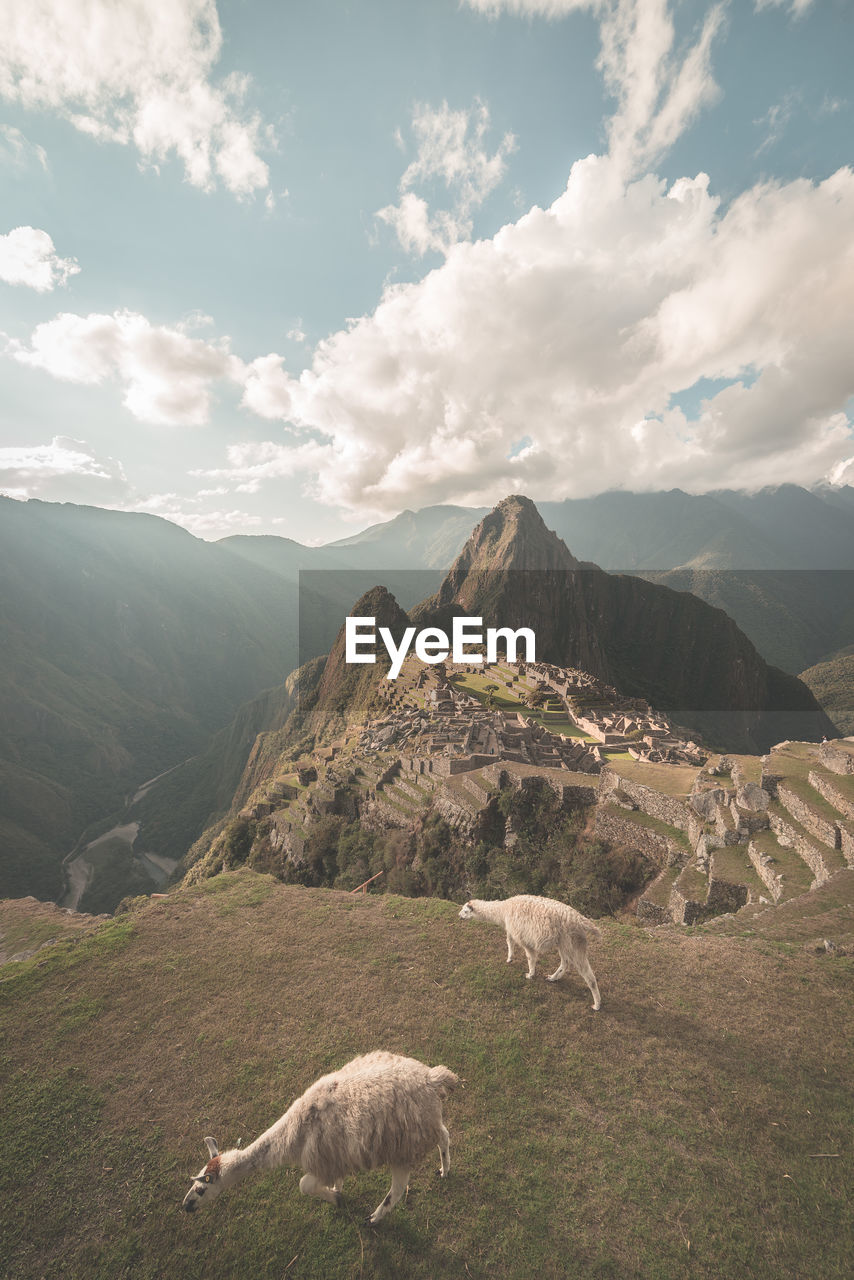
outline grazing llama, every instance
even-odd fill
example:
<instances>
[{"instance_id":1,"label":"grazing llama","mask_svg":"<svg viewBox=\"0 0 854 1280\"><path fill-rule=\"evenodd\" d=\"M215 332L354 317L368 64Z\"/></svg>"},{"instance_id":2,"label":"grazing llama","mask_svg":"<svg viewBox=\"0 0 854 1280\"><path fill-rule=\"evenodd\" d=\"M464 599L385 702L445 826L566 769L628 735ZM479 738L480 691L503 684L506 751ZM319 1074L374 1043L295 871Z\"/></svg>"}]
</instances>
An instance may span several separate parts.
<instances>
[{"instance_id":1,"label":"grazing llama","mask_svg":"<svg viewBox=\"0 0 854 1280\"><path fill-rule=\"evenodd\" d=\"M512 962L516 945L524 949L528 964L527 979L533 979L539 953L556 948L560 956L559 968L546 979L553 982L561 978L569 966L573 966L588 986L593 996L593 1010L599 1010L601 1002L597 981L587 956L588 941L602 938L601 932L595 924L568 905L549 898L530 895L517 895L504 900L491 901L469 900L458 913L461 919L484 919L505 927L508 950L507 963Z\"/></svg>"},{"instance_id":2,"label":"grazing llama","mask_svg":"<svg viewBox=\"0 0 854 1280\"><path fill-rule=\"evenodd\" d=\"M391 1189L367 1220L374 1225L392 1209L407 1188L411 1169L437 1144L441 1156L440 1176L445 1177L450 1167L449 1135L442 1118L442 1101L458 1082L458 1077L445 1066L429 1067L417 1060L379 1050L353 1059L339 1070L321 1077L266 1131L244 1150L234 1149L220 1153L213 1138L205 1138L210 1157L182 1202L188 1212L212 1201L220 1192L252 1175L284 1164L299 1165L305 1172L299 1184L300 1192L340 1205L342 1180L349 1174L386 1165L391 1167Z\"/></svg>"}]
</instances>

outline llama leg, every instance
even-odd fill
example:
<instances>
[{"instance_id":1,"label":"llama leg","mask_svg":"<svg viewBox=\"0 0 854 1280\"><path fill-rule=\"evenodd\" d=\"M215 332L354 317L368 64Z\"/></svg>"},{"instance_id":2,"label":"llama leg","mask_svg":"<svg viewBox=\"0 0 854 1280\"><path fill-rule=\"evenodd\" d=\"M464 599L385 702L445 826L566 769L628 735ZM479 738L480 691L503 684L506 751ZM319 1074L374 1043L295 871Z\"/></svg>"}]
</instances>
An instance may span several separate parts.
<instances>
[{"instance_id":1,"label":"llama leg","mask_svg":"<svg viewBox=\"0 0 854 1280\"><path fill-rule=\"evenodd\" d=\"M370 1225L374 1225L384 1217L394 1206L399 1200L407 1188L410 1171L408 1167L392 1166L392 1179L391 1188L381 1203L377 1207L368 1220Z\"/></svg>"},{"instance_id":2,"label":"llama leg","mask_svg":"<svg viewBox=\"0 0 854 1280\"><path fill-rule=\"evenodd\" d=\"M514 941L510 933L507 931L506 937L508 949L507 963L511 963L514 957Z\"/></svg>"},{"instance_id":3,"label":"llama leg","mask_svg":"<svg viewBox=\"0 0 854 1280\"><path fill-rule=\"evenodd\" d=\"M553 982L559 980L566 971L570 958L562 948L560 951L560 963L558 969L552 974L547 977L548 981Z\"/></svg>"},{"instance_id":4,"label":"llama leg","mask_svg":"<svg viewBox=\"0 0 854 1280\"><path fill-rule=\"evenodd\" d=\"M442 1124L440 1128L440 1138L439 1147L441 1164L440 1165L440 1176L443 1177L448 1173L450 1166L450 1155L449 1134L447 1128Z\"/></svg>"},{"instance_id":5,"label":"llama leg","mask_svg":"<svg viewBox=\"0 0 854 1280\"><path fill-rule=\"evenodd\" d=\"M300 1179L299 1189L302 1194L317 1197L336 1205L340 1205L342 1199L339 1185L331 1188L324 1185L313 1174L307 1173Z\"/></svg>"},{"instance_id":6,"label":"llama leg","mask_svg":"<svg viewBox=\"0 0 854 1280\"><path fill-rule=\"evenodd\" d=\"M589 988L593 996L593 1010L599 1010L601 1003L600 994L596 978L586 954L586 946L573 949L572 958L574 966Z\"/></svg>"},{"instance_id":7,"label":"llama leg","mask_svg":"<svg viewBox=\"0 0 854 1280\"><path fill-rule=\"evenodd\" d=\"M534 977L537 960L537 952L532 950L525 946L524 948L528 964L528 971L526 975L526 979L531 979Z\"/></svg>"}]
</instances>

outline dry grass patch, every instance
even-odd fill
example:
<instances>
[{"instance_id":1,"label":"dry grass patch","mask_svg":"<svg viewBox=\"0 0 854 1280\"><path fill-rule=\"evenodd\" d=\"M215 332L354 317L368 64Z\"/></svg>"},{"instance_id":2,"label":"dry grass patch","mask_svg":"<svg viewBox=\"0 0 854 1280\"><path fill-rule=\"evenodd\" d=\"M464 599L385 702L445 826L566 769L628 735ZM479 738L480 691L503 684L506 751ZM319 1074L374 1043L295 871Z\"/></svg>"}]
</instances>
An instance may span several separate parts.
<instances>
[{"instance_id":1,"label":"dry grass patch","mask_svg":"<svg viewBox=\"0 0 854 1280\"><path fill-rule=\"evenodd\" d=\"M609 766L620 776L666 795L677 798L685 798L690 794L695 778L699 771L699 767L674 764L660 764L636 761L628 757L612 757L609 761Z\"/></svg>"},{"instance_id":2,"label":"dry grass patch","mask_svg":"<svg viewBox=\"0 0 854 1280\"><path fill-rule=\"evenodd\" d=\"M591 949L604 1007L593 1014L586 987L573 974L556 984L525 980L523 960L507 966L501 930L460 922L454 903L300 889L243 871L169 896L90 939L21 965L0 988L5 1154L0 1174L0 1270L21 1280L60 1273L67 1280L124 1277L444 1277L691 1277L751 1276L754 1280L846 1276L852 1250L850 1202L850 965L754 939L603 923L604 941ZM377 1046L448 1064L466 1083L445 1106L452 1147L452 1174L440 1182L430 1161L414 1172L409 1198L375 1231L360 1224L388 1187L385 1170L347 1181L344 1211L298 1196L298 1173L284 1169L225 1195L203 1214L183 1215L179 1203L203 1157L202 1138L212 1132L223 1147L254 1138L319 1074Z\"/></svg>"}]
</instances>

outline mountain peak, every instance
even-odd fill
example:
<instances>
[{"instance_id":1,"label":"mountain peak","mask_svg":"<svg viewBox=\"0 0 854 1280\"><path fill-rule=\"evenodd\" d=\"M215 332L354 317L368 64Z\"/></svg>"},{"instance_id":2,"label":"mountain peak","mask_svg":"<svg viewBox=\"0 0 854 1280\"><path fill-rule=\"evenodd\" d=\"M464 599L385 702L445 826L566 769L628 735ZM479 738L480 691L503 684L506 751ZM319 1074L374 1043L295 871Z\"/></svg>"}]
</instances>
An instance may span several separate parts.
<instances>
[{"instance_id":1,"label":"mountain peak","mask_svg":"<svg viewBox=\"0 0 854 1280\"><path fill-rule=\"evenodd\" d=\"M329 737L331 731L338 731L345 722L358 722L367 714L377 683L386 673L389 665L386 651L378 645L376 664L348 664L346 660L346 632L343 624L324 666L317 687L316 706L308 721L310 726ZM387 627L398 644L411 621L393 595L383 585L376 585L363 594L349 612L349 616L374 618L377 632L382 627Z\"/></svg>"},{"instance_id":2,"label":"mountain peak","mask_svg":"<svg viewBox=\"0 0 854 1280\"><path fill-rule=\"evenodd\" d=\"M568 570L577 569L581 566L560 538L546 526L535 504L524 495L514 494L505 498L485 516L474 530L454 564L452 571L478 569L501 570Z\"/></svg>"}]
</instances>

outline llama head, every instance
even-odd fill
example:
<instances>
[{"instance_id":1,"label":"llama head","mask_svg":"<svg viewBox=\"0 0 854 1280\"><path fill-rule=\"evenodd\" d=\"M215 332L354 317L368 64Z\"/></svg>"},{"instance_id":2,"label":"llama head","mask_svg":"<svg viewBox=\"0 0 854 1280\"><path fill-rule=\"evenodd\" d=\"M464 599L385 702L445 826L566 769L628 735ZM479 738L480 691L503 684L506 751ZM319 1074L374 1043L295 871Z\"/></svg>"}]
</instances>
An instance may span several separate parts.
<instances>
[{"instance_id":1,"label":"llama head","mask_svg":"<svg viewBox=\"0 0 854 1280\"><path fill-rule=\"evenodd\" d=\"M471 901L468 901L462 908L459 913L459 918L464 919L468 919L473 917L475 913L474 908Z\"/></svg>"},{"instance_id":2,"label":"llama head","mask_svg":"<svg viewBox=\"0 0 854 1280\"><path fill-rule=\"evenodd\" d=\"M216 1141L211 1137L206 1137L205 1141L210 1157L209 1161L193 1179L193 1183L182 1203L183 1209L189 1212L193 1211L201 1205L209 1203L216 1198L223 1188L221 1173L221 1162Z\"/></svg>"}]
</instances>

